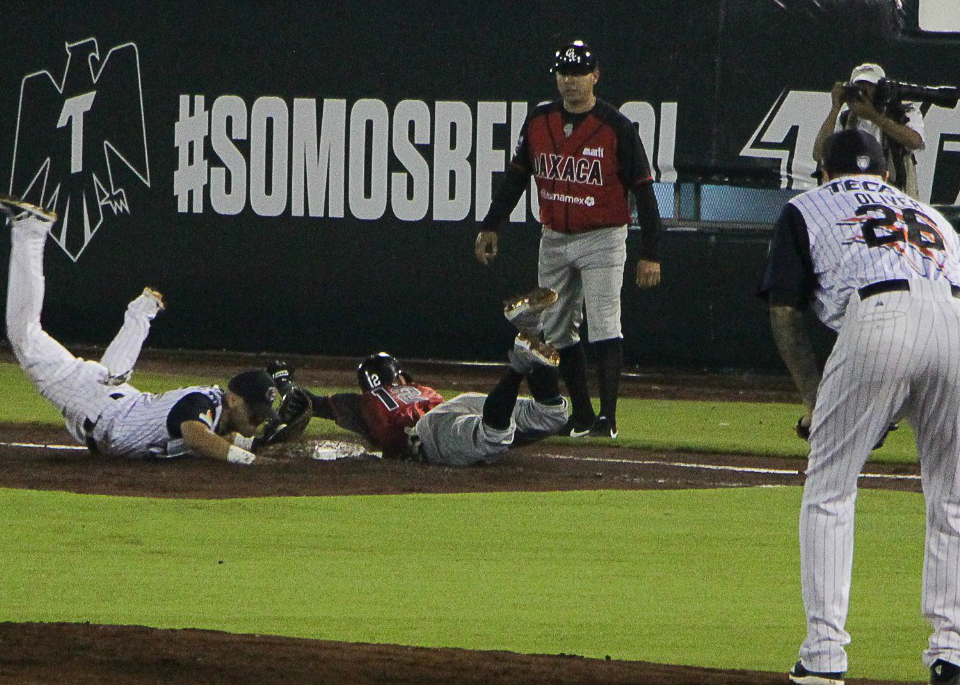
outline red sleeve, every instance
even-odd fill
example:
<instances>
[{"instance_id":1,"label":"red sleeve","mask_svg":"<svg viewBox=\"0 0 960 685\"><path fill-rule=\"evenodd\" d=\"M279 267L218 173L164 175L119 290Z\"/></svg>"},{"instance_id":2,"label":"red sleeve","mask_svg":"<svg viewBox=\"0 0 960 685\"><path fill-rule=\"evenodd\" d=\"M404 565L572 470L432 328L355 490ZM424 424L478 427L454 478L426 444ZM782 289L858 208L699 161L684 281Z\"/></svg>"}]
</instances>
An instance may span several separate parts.
<instances>
[{"instance_id":1,"label":"red sleeve","mask_svg":"<svg viewBox=\"0 0 960 685\"><path fill-rule=\"evenodd\" d=\"M376 388L363 394L361 401L361 413L368 429L374 445L386 452L398 453L403 451L406 445L407 436L404 429L414 426L423 415L444 401L436 391L429 387L415 384Z\"/></svg>"}]
</instances>

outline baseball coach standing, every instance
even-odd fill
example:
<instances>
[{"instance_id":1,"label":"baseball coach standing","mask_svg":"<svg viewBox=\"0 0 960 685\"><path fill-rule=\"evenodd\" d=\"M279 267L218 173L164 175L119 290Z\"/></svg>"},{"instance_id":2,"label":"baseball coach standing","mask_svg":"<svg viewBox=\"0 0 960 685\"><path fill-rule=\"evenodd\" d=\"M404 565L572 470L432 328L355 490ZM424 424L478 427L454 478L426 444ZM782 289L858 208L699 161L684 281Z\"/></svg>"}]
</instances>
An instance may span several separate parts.
<instances>
[{"instance_id":1,"label":"baseball coach standing","mask_svg":"<svg viewBox=\"0 0 960 685\"><path fill-rule=\"evenodd\" d=\"M648 158L633 122L593 93L601 73L596 55L584 41L576 40L557 50L552 68L561 99L536 107L525 121L515 153L483 221L475 245L475 257L484 265L497 256L498 231L528 186L531 174L536 179L543 230L539 250L538 285L557 291L560 301L544 314L543 329L546 343L556 348L560 357L560 371L570 395L573 413L563 434L617 438L616 409L622 363L621 291L626 260L626 237L631 214L628 192L635 196L642 242L635 280L641 288L657 287L661 278L658 251L660 221ZM590 342L596 345L600 399L599 417L594 412L587 383L585 350L578 334L585 307Z\"/></svg>"}]
</instances>

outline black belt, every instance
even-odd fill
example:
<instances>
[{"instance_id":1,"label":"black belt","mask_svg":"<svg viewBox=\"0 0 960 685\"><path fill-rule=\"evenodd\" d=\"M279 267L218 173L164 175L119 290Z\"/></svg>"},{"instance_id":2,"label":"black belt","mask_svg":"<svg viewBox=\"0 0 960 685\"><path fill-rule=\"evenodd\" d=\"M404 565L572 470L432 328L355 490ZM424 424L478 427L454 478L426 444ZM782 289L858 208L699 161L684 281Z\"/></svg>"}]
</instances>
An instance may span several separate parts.
<instances>
[{"instance_id":1,"label":"black belt","mask_svg":"<svg viewBox=\"0 0 960 685\"><path fill-rule=\"evenodd\" d=\"M910 291L909 281L906 279L890 279L869 284L858 289L858 292L861 300L876 295L889 292L906 291ZM950 290L953 297L960 299L960 286L951 285Z\"/></svg>"},{"instance_id":2,"label":"black belt","mask_svg":"<svg viewBox=\"0 0 960 685\"><path fill-rule=\"evenodd\" d=\"M86 418L83 423L83 428L86 438L86 444L89 450L94 453L98 453L98 448L95 441L92 436L92 434L96 426L96 421Z\"/></svg>"},{"instance_id":3,"label":"black belt","mask_svg":"<svg viewBox=\"0 0 960 685\"><path fill-rule=\"evenodd\" d=\"M86 437L86 445L90 451L96 453L99 451L95 441L92 436L97 424L99 416L97 420L92 420L89 418L85 418L82 427ZM125 393L116 392L109 395L110 399L115 401L125 397Z\"/></svg>"}]
</instances>

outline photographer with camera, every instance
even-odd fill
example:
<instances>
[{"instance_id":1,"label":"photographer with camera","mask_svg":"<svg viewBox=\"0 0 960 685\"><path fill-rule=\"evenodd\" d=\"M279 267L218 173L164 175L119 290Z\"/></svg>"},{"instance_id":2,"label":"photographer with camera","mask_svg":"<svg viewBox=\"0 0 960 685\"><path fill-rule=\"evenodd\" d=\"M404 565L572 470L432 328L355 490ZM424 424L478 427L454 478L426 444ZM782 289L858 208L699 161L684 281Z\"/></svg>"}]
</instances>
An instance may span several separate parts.
<instances>
[{"instance_id":1,"label":"photographer with camera","mask_svg":"<svg viewBox=\"0 0 960 685\"><path fill-rule=\"evenodd\" d=\"M900 85L886 80L884 71L878 64L864 63L853 69L848 83L837 82L831 91L832 107L821 127L814 144L813 155L819 165L822 161L824 143L831 134L844 130L860 129L873 136L881 145L886 158L890 176L888 182L918 200L919 191L914 151L922 149L925 144L922 112L916 102L904 102L897 98L896 88L892 89L885 84Z\"/></svg>"}]
</instances>

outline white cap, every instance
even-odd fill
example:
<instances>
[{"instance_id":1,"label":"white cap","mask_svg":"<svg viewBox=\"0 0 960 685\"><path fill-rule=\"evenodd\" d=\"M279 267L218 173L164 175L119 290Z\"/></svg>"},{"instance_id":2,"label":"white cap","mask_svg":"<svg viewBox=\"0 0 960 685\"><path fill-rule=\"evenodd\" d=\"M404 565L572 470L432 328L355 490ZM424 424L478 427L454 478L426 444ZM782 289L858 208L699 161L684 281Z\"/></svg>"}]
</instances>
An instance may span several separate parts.
<instances>
[{"instance_id":1,"label":"white cap","mask_svg":"<svg viewBox=\"0 0 960 685\"><path fill-rule=\"evenodd\" d=\"M859 82L866 82L876 84L885 77L885 73L882 67L877 64L871 63L864 63L854 68L849 79L849 83L852 84Z\"/></svg>"}]
</instances>

